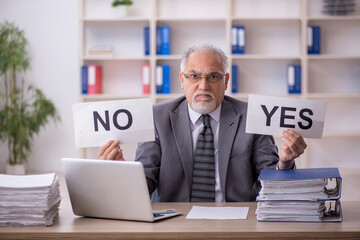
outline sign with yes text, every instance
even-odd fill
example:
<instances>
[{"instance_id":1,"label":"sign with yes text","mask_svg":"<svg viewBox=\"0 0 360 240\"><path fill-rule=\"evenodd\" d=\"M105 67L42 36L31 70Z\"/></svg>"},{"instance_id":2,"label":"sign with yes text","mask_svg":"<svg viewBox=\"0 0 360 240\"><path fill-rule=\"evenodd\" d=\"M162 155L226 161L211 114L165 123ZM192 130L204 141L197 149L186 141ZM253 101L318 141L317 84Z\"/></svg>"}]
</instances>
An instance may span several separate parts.
<instances>
[{"instance_id":1,"label":"sign with yes text","mask_svg":"<svg viewBox=\"0 0 360 240\"><path fill-rule=\"evenodd\" d=\"M136 99L132 100L104 101L95 102L79 103L73 105L73 113L76 147L95 147L103 145L109 140L119 140L121 144L133 143L147 141L152 141L155 139L154 134L154 129L152 104L150 99Z\"/></svg>"},{"instance_id":2,"label":"sign with yes text","mask_svg":"<svg viewBox=\"0 0 360 240\"><path fill-rule=\"evenodd\" d=\"M324 101L299 99L253 95L249 95L248 108L246 124L246 133L266 134L267 135L281 136L283 131L287 129L292 129L296 131L306 138L321 138L322 136L325 118L326 108L326 102Z\"/></svg>"}]
</instances>

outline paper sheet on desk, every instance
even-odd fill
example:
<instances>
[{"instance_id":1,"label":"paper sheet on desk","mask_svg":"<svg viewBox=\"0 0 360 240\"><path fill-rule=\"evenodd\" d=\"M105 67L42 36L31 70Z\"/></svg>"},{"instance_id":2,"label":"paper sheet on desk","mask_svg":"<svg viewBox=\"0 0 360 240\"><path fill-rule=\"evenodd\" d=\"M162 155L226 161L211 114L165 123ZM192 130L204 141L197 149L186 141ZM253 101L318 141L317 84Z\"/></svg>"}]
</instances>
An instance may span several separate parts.
<instances>
[{"instance_id":1,"label":"paper sheet on desk","mask_svg":"<svg viewBox=\"0 0 360 240\"><path fill-rule=\"evenodd\" d=\"M187 219L247 219L248 211L249 211L249 207L209 207L193 206L191 210L188 214L186 218Z\"/></svg>"}]
</instances>

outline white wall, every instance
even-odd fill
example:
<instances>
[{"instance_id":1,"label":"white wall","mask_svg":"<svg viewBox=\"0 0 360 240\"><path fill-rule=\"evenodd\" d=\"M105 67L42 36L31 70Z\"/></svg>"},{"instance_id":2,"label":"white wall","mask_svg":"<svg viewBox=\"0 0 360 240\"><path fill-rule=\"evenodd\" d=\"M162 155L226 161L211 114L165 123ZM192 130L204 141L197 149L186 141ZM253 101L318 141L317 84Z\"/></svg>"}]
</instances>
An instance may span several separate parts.
<instances>
[{"instance_id":1,"label":"white wall","mask_svg":"<svg viewBox=\"0 0 360 240\"><path fill-rule=\"evenodd\" d=\"M78 77L80 73L78 61L78 1L71 0L0 0L0 22L7 20L13 22L21 29L25 29L25 34L29 42L28 51L31 58L31 69L26 73L25 80L43 90L46 96L54 102L63 120L57 124L52 123L41 130L39 135L35 136L33 143L33 148L28 163L28 171L57 171L61 170L61 165L60 158L65 156L70 157L78 157L78 152L74 145L74 139L71 106L74 103L78 102L79 91L78 81ZM5 172L6 159L8 157L6 145L0 143L0 173Z\"/></svg>"}]
</instances>

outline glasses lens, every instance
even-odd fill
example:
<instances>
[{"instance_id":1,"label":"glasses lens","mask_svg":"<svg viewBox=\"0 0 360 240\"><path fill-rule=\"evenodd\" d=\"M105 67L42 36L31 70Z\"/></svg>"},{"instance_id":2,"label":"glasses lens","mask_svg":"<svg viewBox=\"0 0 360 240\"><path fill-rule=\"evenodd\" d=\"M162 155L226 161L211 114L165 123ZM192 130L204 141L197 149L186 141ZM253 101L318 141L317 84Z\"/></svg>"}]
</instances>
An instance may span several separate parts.
<instances>
[{"instance_id":1,"label":"glasses lens","mask_svg":"<svg viewBox=\"0 0 360 240\"><path fill-rule=\"evenodd\" d=\"M204 78L209 82L211 83L215 83L223 79L224 75L223 75L219 73L214 73L204 76L199 75L201 74L192 74L186 75L184 72L184 76L193 82L197 82Z\"/></svg>"}]
</instances>

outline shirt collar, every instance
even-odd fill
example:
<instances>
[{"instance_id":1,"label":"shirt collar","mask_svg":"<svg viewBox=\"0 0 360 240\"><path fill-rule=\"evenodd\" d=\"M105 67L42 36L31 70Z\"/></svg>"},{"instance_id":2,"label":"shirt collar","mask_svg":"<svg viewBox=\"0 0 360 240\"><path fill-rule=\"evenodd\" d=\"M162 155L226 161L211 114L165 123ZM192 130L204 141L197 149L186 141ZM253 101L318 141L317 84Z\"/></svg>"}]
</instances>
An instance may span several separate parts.
<instances>
[{"instance_id":1,"label":"shirt collar","mask_svg":"<svg viewBox=\"0 0 360 240\"><path fill-rule=\"evenodd\" d=\"M188 109L191 122L195 125L195 124L198 120L202 114L197 112L192 109L189 103L188 104ZM221 111L222 103L221 103L218 108L217 108L212 112L208 114L213 118L211 119L213 119L218 123L220 119L220 115Z\"/></svg>"}]
</instances>

